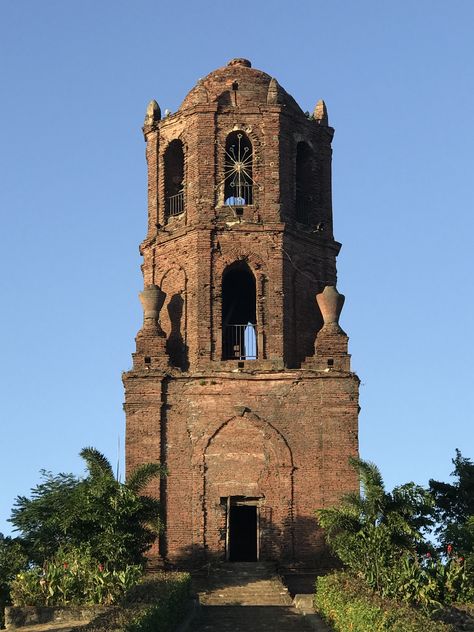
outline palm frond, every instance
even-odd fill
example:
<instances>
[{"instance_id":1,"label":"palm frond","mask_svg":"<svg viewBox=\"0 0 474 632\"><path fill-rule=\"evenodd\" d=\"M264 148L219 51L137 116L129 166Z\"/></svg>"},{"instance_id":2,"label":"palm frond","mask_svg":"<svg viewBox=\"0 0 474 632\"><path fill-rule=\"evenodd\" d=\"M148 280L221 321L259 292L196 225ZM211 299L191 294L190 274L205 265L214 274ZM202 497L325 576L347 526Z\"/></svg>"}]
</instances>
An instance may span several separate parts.
<instances>
[{"instance_id":1,"label":"palm frond","mask_svg":"<svg viewBox=\"0 0 474 632\"><path fill-rule=\"evenodd\" d=\"M325 531L328 538L330 539L342 532L355 534L360 530L362 526L358 517L352 511L346 512L344 507L321 509L315 512L319 523Z\"/></svg>"},{"instance_id":2,"label":"palm frond","mask_svg":"<svg viewBox=\"0 0 474 632\"><path fill-rule=\"evenodd\" d=\"M358 516L364 512L365 506L365 499L357 492L353 492L343 495L341 506L344 507L344 510Z\"/></svg>"},{"instance_id":3,"label":"palm frond","mask_svg":"<svg viewBox=\"0 0 474 632\"><path fill-rule=\"evenodd\" d=\"M385 493L383 478L379 469L373 462L363 460L359 458L351 458L350 461L353 466L358 470L363 493L368 497L374 496L379 497L383 496Z\"/></svg>"},{"instance_id":4,"label":"palm frond","mask_svg":"<svg viewBox=\"0 0 474 632\"><path fill-rule=\"evenodd\" d=\"M98 449L91 447L86 447L81 450L80 455L85 461L86 465L91 477L104 476L114 478L113 468L107 458Z\"/></svg>"},{"instance_id":5,"label":"palm frond","mask_svg":"<svg viewBox=\"0 0 474 632\"><path fill-rule=\"evenodd\" d=\"M126 481L126 486L135 493L139 493L147 486L149 482L155 478L163 478L166 474L166 469L159 463L146 463L135 468L129 475Z\"/></svg>"}]
</instances>

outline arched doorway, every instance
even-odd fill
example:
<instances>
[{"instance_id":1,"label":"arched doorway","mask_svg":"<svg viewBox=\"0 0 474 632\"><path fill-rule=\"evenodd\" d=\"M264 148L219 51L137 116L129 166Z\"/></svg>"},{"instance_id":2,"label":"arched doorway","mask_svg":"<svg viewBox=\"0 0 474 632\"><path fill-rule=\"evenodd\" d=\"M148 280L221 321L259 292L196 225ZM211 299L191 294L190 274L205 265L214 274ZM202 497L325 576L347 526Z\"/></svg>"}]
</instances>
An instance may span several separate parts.
<instances>
[{"instance_id":1,"label":"arched doorway","mask_svg":"<svg viewBox=\"0 0 474 632\"><path fill-rule=\"evenodd\" d=\"M174 216L179 215L184 212L185 208L184 187L184 149L183 144L178 138L169 144L164 154L165 203L165 219Z\"/></svg>"},{"instance_id":2,"label":"arched doorway","mask_svg":"<svg viewBox=\"0 0 474 632\"><path fill-rule=\"evenodd\" d=\"M240 360L254 360L258 358L257 339L256 306L256 284L255 277L246 262L237 262L229 266L224 272L222 284L222 359L227 360L233 359Z\"/></svg>"}]
</instances>

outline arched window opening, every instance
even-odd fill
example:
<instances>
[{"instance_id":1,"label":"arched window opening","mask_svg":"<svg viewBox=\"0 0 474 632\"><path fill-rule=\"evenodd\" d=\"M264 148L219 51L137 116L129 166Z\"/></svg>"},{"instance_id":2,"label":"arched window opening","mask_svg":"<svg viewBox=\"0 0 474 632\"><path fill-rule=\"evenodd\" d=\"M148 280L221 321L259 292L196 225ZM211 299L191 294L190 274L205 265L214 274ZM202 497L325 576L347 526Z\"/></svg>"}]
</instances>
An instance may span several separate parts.
<instances>
[{"instance_id":1,"label":"arched window opening","mask_svg":"<svg viewBox=\"0 0 474 632\"><path fill-rule=\"evenodd\" d=\"M222 356L224 360L254 360L258 358L257 343L256 306L256 283L255 278L248 265L243 262L238 262L228 267L224 273L222 285Z\"/></svg>"},{"instance_id":2,"label":"arched window opening","mask_svg":"<svg viewBox=\"0 0 474 632\"><path fill-rule=\"evenodd\" d=\"M312 210L312 197L311 193L313 184L312 179L312 153L310 147L304 142L297 143L296 160L296 198L295 202L296 210L296 220L301 223L310 224L310 217Z\"/></svg>"},{"instance_id":3,"label":"arched window opening","mask_svg":"<svg viewBox=\"0 0 474 632\"><path fill-rule=\"evenodd\" d=\"M168 146L165 152L164 157L165 198L165 214L166 218L178 215L184 212L184 151L182 142L179 140L173 140Z\"/></svg>"},{"instance_id":4,"label":"arched window opening","mask_svg":"<svg viewBox=\"0 0 474 632\"><path fill-rule=\"evenodd\" d=\"M224 196L225 204L232 206L245 206L253 203L253 151L252 144L248 137L241 131L237 131L228 135L225 148L224 175Z\"/></svg>"}]
</instances>

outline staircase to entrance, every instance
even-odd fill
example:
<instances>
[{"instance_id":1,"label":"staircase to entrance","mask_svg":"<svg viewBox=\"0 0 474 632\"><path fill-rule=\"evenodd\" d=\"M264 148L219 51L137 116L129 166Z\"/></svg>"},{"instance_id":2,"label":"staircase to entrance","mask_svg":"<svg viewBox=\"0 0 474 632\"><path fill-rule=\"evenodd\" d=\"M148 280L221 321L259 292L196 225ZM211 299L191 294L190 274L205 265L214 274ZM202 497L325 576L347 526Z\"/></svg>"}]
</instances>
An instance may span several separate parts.
<instances>
[{"instance_id":1,"label":"staircase to entrance","mask_svg":"<svg viewBox=\"0 0 474 632\"><path fill-rule=\"evenodd\" d=\"M201 606L199 614L190 629L196 632L306 632L312 631L329 632L328 628L314 615L307 618L297 611L287 590L278 576L274 564L258 562L239 562L225 564L207 573L194 574L193 579L194 591L198 593Z\"/></svg>"}]
</instances>

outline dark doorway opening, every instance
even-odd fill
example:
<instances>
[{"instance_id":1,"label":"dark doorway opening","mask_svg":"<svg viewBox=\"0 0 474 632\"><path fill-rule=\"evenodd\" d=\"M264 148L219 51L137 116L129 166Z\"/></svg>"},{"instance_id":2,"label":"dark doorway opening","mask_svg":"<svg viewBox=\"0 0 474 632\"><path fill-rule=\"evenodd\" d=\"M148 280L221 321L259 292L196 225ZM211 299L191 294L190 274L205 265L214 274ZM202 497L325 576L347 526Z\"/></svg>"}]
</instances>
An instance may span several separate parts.
<instances>
[{"instance_id":1,"label":"dark doorway opening","mask_svg":"<svg viewBox=\"0 0 474 632\"><path fill-rule=\"evenodd\" d=\"M222 356L224 360L234 359L239 360L257 360L256 313L256 282L253 274L246 262L240 261L229 266L224 272L222 286L222 329L223 343Z\"/></svg>"},{"instance_id":2,"label":"dark doorway opening","mask_svg":"<svg viewBox=\"0 0 474 632\"><path fill-rule=\"evenodd\" d=\"M183 143L179 140L173 140L168 146L164 154L165 203L165 218L178 215L184 212L184 150Z\"/></svg>"},{"instance_id":3,"label":"dark doorway opening","mask_svg":"<svg viewBox=\"0 0 474 632\"><path fill-rule=\"evenodd\" d=\"M231 505L229 515L229 561L258 561L257 539L258 535L257 530L258 523L257 518L257 507L246 505Z\"/></svg>"}]
</instances>

